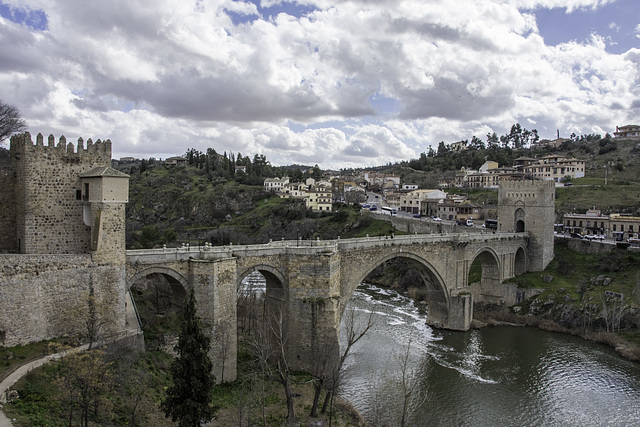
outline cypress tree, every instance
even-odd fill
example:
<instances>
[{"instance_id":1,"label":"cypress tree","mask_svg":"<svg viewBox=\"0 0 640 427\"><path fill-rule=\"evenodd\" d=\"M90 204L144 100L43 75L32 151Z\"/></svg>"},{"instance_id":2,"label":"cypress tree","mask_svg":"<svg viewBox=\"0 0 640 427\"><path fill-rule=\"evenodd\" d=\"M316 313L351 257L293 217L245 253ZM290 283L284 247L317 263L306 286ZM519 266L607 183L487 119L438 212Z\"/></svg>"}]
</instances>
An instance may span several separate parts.
<instances>
[{"instance_id":1,"label":"cypress tree","mask_svg":"<svg viewBox=\"0 0 640 427\"><path fill-rule=\"evenodd\" d=\"M166 417L171 417L174 422L179 421L179 427L198 427L201 421L206 422L211 420L216 409L211 404L211 391L215 382L212 373L212 363L208 354L211 345L210 338L202 332L201 320L197 317L194 291L192 290L186 300L184 316L176 349L178 354L177 358L171 363L172 385L167 389L166 398L160 403Z\"/></svg>"}]
</instances>

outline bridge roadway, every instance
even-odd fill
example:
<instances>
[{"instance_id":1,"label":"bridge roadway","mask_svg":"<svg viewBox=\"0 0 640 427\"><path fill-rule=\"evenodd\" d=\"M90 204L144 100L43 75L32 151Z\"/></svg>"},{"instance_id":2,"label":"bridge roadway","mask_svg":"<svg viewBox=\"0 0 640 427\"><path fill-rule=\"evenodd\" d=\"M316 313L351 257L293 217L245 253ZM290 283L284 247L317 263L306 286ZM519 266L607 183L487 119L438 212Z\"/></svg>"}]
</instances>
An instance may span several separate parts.
<instances>
[{"instance_id":1,"label":"bridge roadway","mask_svg":"<svg viewBox=\"0 0 640 427\"><path fill-rule=\"evenodd\" d=\"M434 326L457 330L467 330L471 324L474 301L503 302L502 281L527 271L530 236L527 232L517 233L484 232L477 233L429 234L356 238L351 239L279 241L255 245L202 246L126 251L127 289L146 276L160 274L167 278L174 288L181 288L185 291L195 290L199 313L205 323L211 326L213 361L218 360L232 348L232 357L224 356L227 366L217 366L214 370L219 380L232 380L235 376L235 349L238 343L234 332L237 326L237 292L243 279L253 272L260 271L267 281L267 300L283 311L290 345L289 352L296 368L309 369L322 348L337 342L341 317L347 302L359 284L377 267L389 260L400 257L408 261L424 280L416 286L428 302L429 322ZM482 263L482 280L478 283L468 284L470 266L477 259ZM219 378L224 369L225 379Z\"/></svg>"}]
</instances>

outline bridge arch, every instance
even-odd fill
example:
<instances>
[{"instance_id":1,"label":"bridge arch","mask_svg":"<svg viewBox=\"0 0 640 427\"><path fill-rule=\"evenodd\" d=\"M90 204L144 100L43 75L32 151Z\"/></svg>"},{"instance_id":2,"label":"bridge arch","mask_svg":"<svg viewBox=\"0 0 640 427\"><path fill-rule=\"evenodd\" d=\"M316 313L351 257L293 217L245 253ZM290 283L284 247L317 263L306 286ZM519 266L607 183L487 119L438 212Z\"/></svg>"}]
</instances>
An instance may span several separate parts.
<instances>
[{"instance_id":1,"label":"bridge arch","mask_svg":"<svg viewBox=\"0 0 640 427\"><path fill-rule=\"evenodd\" d=\"M356 289L374 269L393 259L402 258L410 261L411 265L417 272L422 280L422 284L425 289L425 298L428 304L428 315L429 323L436 325L448 325L450 296L445 285L445 281L442 276L431 263L419 255L411 252L394 252L383 255L364 265L362 270L353 275L349 282L343 288L341 299L340 319L344 312L346 305Z\"/></svg>"},{"instance_id":2,"label":"bridge arch","mask_svg":"<svg viewBox=\"0 0 640 427\"><path fill-rule=\"evenodd\" d=\"M137 310L138 318L141 328L153 338L145 344L152 347L159 348L177 337L175 317L183 308L185 299L193 287L184 275L170 268L155 265L137 271L127 279L126 285Z\"/></svg>"},{"instance_id":3,"label":"bridge arch","mask_svg":"<svg viewBox=\"0 0 640 427\"><path fill-rule=\"evenodd\" d=\"M474 292L474 302L491 301L498 297L501 293L500 288L503 278L503 273L504 269L500 257L492 247L480 247L474 254L470 260L467 272L467 283Z\"/></svg>"},{"instance_id":4,"label":"bridge arch","mask_svg":"<svg viewBox=\"0 0 640 427\"><path fill-rule=\"evenodd\" d=\"M258 264L240 271L237 275L236 289L240 288L244 279L252 273L259 272L264 276L267 282L267 287L279 284L282 289L288 288L288 282L285 275L277 268L266 264Z\"/></svg>"},{"instance_id":5,"label":"bridge arch","mask_svg":"<svg viewBox=\"0 0 640 427\"><path fill-rule=\"evenodd\" d=\"M516 251L514 255L513 266L513 272L514 276L518 276L527 272L528 268L527 261L527 255L525 247L521 246Z\"/></svg>"},{"instance_id":6,"label":"bridge arch","mask_svg":"<svg viewBox=\"0 0 640 427\"><path fill-rule=\"evenodd\" d=\"M273 321L282 321L282 332L288 334L290 329L288 312L289 306L288 281L280 269L267 264L257 264L240 270L236 276L236 281L237 298L236 296L238 334L251 334L251 330L261 324ZM265 279L265 289L257 289L250 286L245 287L244 280L252 274L258 272Z\"/></svg>"},{"instance_id":7,"label":"bridge arch","mask_svg":"<svg viewBox=\"0 0 640 427\"><path fill-rule=\"evenodd\" d=\"M170 268L159 266L152 266L139 271L132 275L127 281L127 290L130 290L133 284L134 284L143 278L149 276L153 274L160 274L177 282L183 287L185 291L189 291L191 287L188 280L180 273Z\"/></svg>"}]
</instances>

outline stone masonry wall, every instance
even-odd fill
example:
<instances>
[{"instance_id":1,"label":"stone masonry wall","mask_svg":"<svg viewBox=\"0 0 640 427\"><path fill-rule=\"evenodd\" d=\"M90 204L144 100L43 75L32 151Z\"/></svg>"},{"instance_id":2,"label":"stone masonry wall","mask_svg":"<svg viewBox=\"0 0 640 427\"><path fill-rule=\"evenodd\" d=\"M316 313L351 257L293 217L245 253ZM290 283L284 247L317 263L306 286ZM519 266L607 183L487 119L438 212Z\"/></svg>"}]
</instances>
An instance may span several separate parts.
<instances>
[{"instance_id":1,"label":"stone masonry wall","mask_svg":"<svg viewBox=\"0 0 640 427\"><path fill-rule=\"evenodd\" d=\"M13 252L17 251L16 230L16 224L15 197L14 193L15 179L13 171L9 170L0 170L0 253Z\"/></svg>"},{"instance_id":2,"label":"stone masonry wall","mask_svg":"<svg viewBox=\"0 0 640 427\"><path fill-rule=\"evenodd\" d=\"M15 202L16 206L17 249L22 253L61 254L86 253L90 248L90 227L83 223L83 201L77 199L77 190L81 190L79 174L99 166L109 166L111 157L111 141L94 143L89 139L85 150L83 139L78 139L77 151L72 143L67 144L65 138L61 137L56 147L53 135L49 135L48 144L44 145L43 136L39 134L34 145L29 132L11 137L10 149L12 157L11 166L16 178ZM3 229L2 233L10 233L13 231Z\"/></svg>"},{"instance_id":3,"label":"stone masonry wall","mask_svg":"<svg viewBox=\"0 0 640 427\"><path fill-rule=\"evenodd\" d=\"M91 207L92 209L92 221L94 227L91 245L91 250L95 252L98 247L99 251L93 253L93 261L100 263L123 264L126 262L126 242L125 203L97 203L93 202Z\"/></svg>"},{"instance_id":4,"label":"stone masonry wall","mask_svg":"<svg viewBox=\"0 0 640 427\"><path fill-rule=\"evenodd\" d=\"M124 266L98 266L91 261L90 255L0 255L0 299L2 306L0 313L0 345L7 346L22 345L65 335L76 335L79 331L79 324L76 320L86 314L88 294L93 293L98 306L104 308L113 321L111 328L115 332L124 329L124 315L125 275Z\"/></svg>"}]
</instances>

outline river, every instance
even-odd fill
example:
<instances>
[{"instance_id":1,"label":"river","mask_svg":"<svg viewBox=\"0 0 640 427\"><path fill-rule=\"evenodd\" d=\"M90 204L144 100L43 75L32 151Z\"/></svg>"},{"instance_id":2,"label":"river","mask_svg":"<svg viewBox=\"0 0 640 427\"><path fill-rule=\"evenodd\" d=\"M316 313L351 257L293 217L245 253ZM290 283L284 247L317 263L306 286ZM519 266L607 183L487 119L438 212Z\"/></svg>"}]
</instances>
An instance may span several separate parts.
<instances>
[{"instance_id":1,"label":"river","mask_svg":"<svg viewBox=\"0 0 640 427\"><path fill-rule=\"evenodd\" d=\"M374 313L374 326L353 348L347 363L341 393L374 425L398 425L403 405L400 368L402 354L408 354L405 391L415 384L408 412L415 426L621 426L640 425L640 364L623 359L611 348L576 337L523 327L491 327L463 332L433 330L425 324L426 310L413 304L412 300L389 290L361 284L347 307L347 311L353 311L358 324L362 325L370 312Z\"/></svg>"}]
</instances>

